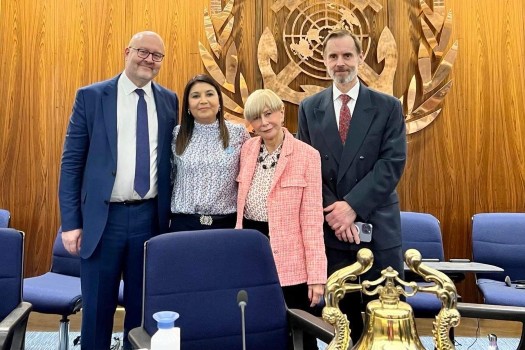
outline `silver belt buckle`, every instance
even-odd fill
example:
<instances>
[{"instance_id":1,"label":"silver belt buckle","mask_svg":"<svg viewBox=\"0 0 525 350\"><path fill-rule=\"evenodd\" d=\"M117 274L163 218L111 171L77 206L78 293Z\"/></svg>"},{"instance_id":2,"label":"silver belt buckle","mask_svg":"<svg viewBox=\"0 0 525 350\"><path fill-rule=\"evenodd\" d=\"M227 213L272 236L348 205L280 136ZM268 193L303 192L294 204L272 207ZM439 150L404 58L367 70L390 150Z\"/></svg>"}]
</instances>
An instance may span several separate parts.
<instances>
[{"instance_id":1,"label":"silver belt buckle","mask_svg":"<svg viewBox=\"0 0 525 350\"><path fill-rule=\"evenodd\" d=\"M207 215L201 215L200 218L200 224L203 225L207 226L211 226L213 222L213 218L211 216Z\"/></svg>"}]
</instances>

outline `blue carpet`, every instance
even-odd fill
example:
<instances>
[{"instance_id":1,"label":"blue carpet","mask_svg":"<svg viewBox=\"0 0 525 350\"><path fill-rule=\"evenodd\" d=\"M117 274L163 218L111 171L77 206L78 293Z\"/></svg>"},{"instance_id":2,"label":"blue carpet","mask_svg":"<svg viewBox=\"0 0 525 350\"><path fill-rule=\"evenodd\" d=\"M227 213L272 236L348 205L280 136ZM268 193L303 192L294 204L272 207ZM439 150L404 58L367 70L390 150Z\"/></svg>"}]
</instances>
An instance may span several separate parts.
<instances>
[{"instance_id":1,"label":"blue carpet","mask_svg":"<svg viewBox=\"0 0 525 350\"><path fill-rule=\"evenodd\" d=\"M58 332L26 332L26 339L25 350L56 350L58 346ZM80 349L80 345L74 346L73 342L80 334L80 332L69 332L69 341L71 350ZM121 344L122 338L122 333L114 333L113 336L119 338ZM113 346L117 341L112 341Z\"/></svg>"},{"instance_id":2,"label":"blue carpet","mask_svg":"<svg viewBox=\"0 0 525 350\"><path fill-rule=\"evenodd\" d=\"M487 350L489 343L487 338L480 338L458 337L455 344L457 350ZM519 342L519 338L498 338L498 346L499 350L514 350L518 348ZM426 350L434 350L433 341L433 337L425 336L420 338ZM325 350L326 344L319 341L318 344L319 350Z\"/></svg>"},{"instance_id":3,"label":"blue carpet","mask_svg":"<svg viewBox=\"0 0 525 350\"><path fill-rule=\"evenodd\" d=\"M56 350L58 342L58 332L27 332L25 350ZM486 337L474 338L458 337L460 338L456 338L456 349L461 350L484 350L488 348L488 341ZM498 338L498 344L499 350L515 350L518 346L519 342L519 338ZM433 350L433 339L430 337L422 337L421 339L423 344L427 350ZM80 349L80 346L73 346L73 340L81 333L77 332L70 332L70 350ZM122 339L122 333L115 333L114 336L120 338L120 342ZM319 349L323 350L327 345L320 343Z\"/></svg>"}]
</instances>

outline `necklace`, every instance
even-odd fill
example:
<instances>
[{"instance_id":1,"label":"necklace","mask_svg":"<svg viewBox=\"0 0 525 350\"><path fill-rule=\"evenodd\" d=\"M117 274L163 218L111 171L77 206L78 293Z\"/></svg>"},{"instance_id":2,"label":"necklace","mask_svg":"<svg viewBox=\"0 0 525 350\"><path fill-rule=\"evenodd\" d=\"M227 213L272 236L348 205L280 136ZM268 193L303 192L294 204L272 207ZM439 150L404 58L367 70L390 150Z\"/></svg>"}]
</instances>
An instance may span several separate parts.
<instances>
[{"instance_id":1,"label":"necklace","mask_svg":"<svg viewBox=\"0 0 525 350\"><path fill-rule=\"evenodd\" d=\"M270 154L266 149L264 145L265 144L261 144L258 160L258 162L262 164L262 168L265 169L270 169L276 166L277 163L280 156L281 148L282 148L282 144L272 153Z\"/></svg>"}]
</instances>

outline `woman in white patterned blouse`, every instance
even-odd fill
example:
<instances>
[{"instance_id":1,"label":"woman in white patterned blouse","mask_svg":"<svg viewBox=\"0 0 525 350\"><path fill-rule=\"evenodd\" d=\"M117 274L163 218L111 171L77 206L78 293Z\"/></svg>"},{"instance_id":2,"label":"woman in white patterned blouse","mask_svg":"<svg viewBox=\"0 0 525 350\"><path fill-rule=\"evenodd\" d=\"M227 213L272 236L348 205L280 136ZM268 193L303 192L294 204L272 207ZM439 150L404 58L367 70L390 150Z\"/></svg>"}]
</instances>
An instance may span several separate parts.
<instances>
[{"instance_id":1,"label":"woman in white patterned blouse","mask_svg":"<svg viewBox=\"0 0 525 350\"><path fill-rule=\"evenodd\" d=\"M181 123L174 129L172 149L173 155L173 176L174 184L171 203L172 218L169 231L181 231L220 228L231 228L235 227L237 190L236 178L239 170L239 161L241 145L250 137L244 125L231 123L225 120L223 112L223 101L220 88L214 80L207 75L197 75L188 82L184 92Z\"/></svg>"}]
</instances>

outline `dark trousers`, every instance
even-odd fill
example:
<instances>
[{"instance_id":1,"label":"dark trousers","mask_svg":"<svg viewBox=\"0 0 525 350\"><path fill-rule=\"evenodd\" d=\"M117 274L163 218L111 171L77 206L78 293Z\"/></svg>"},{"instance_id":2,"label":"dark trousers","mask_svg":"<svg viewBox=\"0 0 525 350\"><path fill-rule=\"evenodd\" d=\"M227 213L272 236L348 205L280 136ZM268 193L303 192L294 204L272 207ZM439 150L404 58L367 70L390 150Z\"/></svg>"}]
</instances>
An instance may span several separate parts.
<instances>
[{"instance_id":1,"label":"dark trousers","mask_svg":"<svg viewBox=\"0 0 525 350\"><path fill-rule=\"evenodd\" d=\"M251 229L256 230L262 233L267 237L269 238L269 227L268 222L264 222L251 220L244 218L243 219L243 229Z\"/></svg>"},{"instance_id":2,"label":"dark trousers","mask_svg":"<svg viewBox=\"0 0 525 350\"><path fill-rule=\"evenodd\" d=\"M301 283L303 284L282 287L284 297L287 307L291 309L298 309L306 311L312 314L316 314L316 309L310 307L310 301L308 298L308 287L306 283ZM317 339L312 335L308 333L304 332L303 335L303 349L308 350L317 350ZM293 345L291 341L289 348L293 350Z\"/></svg>"},{"instance_id":3,"label":"dark trousers","mask_svg":"<svg viewBox=\"0 0 525 350\"><path fill-rule=\"evenodd\" d=\"M312 314L317 314L316 309L310 307L310 301L308 297L308 287L306 283L282 287L285 302L288 308L298 309L306 311ZM243 218L243 229L253 229L258 231L269 237L269 226L267 222L254 221ZM317 341L315 337L304 332L303 341L303 348L306 350L317 350ZM292 343L290 340L290 347Z\"/></svg>"},{"instance_id":4,"label":"dark trousers","mask_svg":"<svg viewBox=\"0 0 525 350\"><path fill-rule=\"evenodd\" d=\"M101 239L94 253L87 259L81 259L81 285L83 301L81 339L81 348L87 350L110 349L114 314L117 305L120 279L124 279L124 301L126 308L124 323L124 344L126 348L131 348L127 336L130 330L141 325L143 271L143 254L145 241L158 233L157 200L151 200L142 203L129 205L113 203L110 204L107 223Z\"/></svg>"},{"instance_id":5,"label":"dark trousers","mask_svg":"<svg viewBox=\"0 0 525 350\"><path fill-rule=\"evenodd\" d=\"M364 295L355 291L354 293L347 293L344 298L340 301L339 306L340 310L346 315L350 324L352 342L355 345L360 338L363 332L364 324L361 312L365 310L366 304L370 301L377 298ZM404 267L401 246L383 250L373 250L374 262L372 268L364 274L360 276L360 281L367 280L375 280L381 275L381 271L389 266L399 272L399 277L403 278ZM357 250L340 250L327 247L326 251L328 266L328 276L340 269L350 265L357 261Z\"/></svg>"},{"instance_id":6,"label":"dark trousers","mask_svg":"<svg viewBox=\"0 0 525 350\"><path fill-rule=\"evenodd\" d=\"M170 223L169 232L192 231L198 230L217 229L235 228L236 222L236 213L230 213L232 214L220 215L212 215L213 221L211 225L204 225L200 223L200 214L172 214Z\"/></svg>"}]
</instances>

